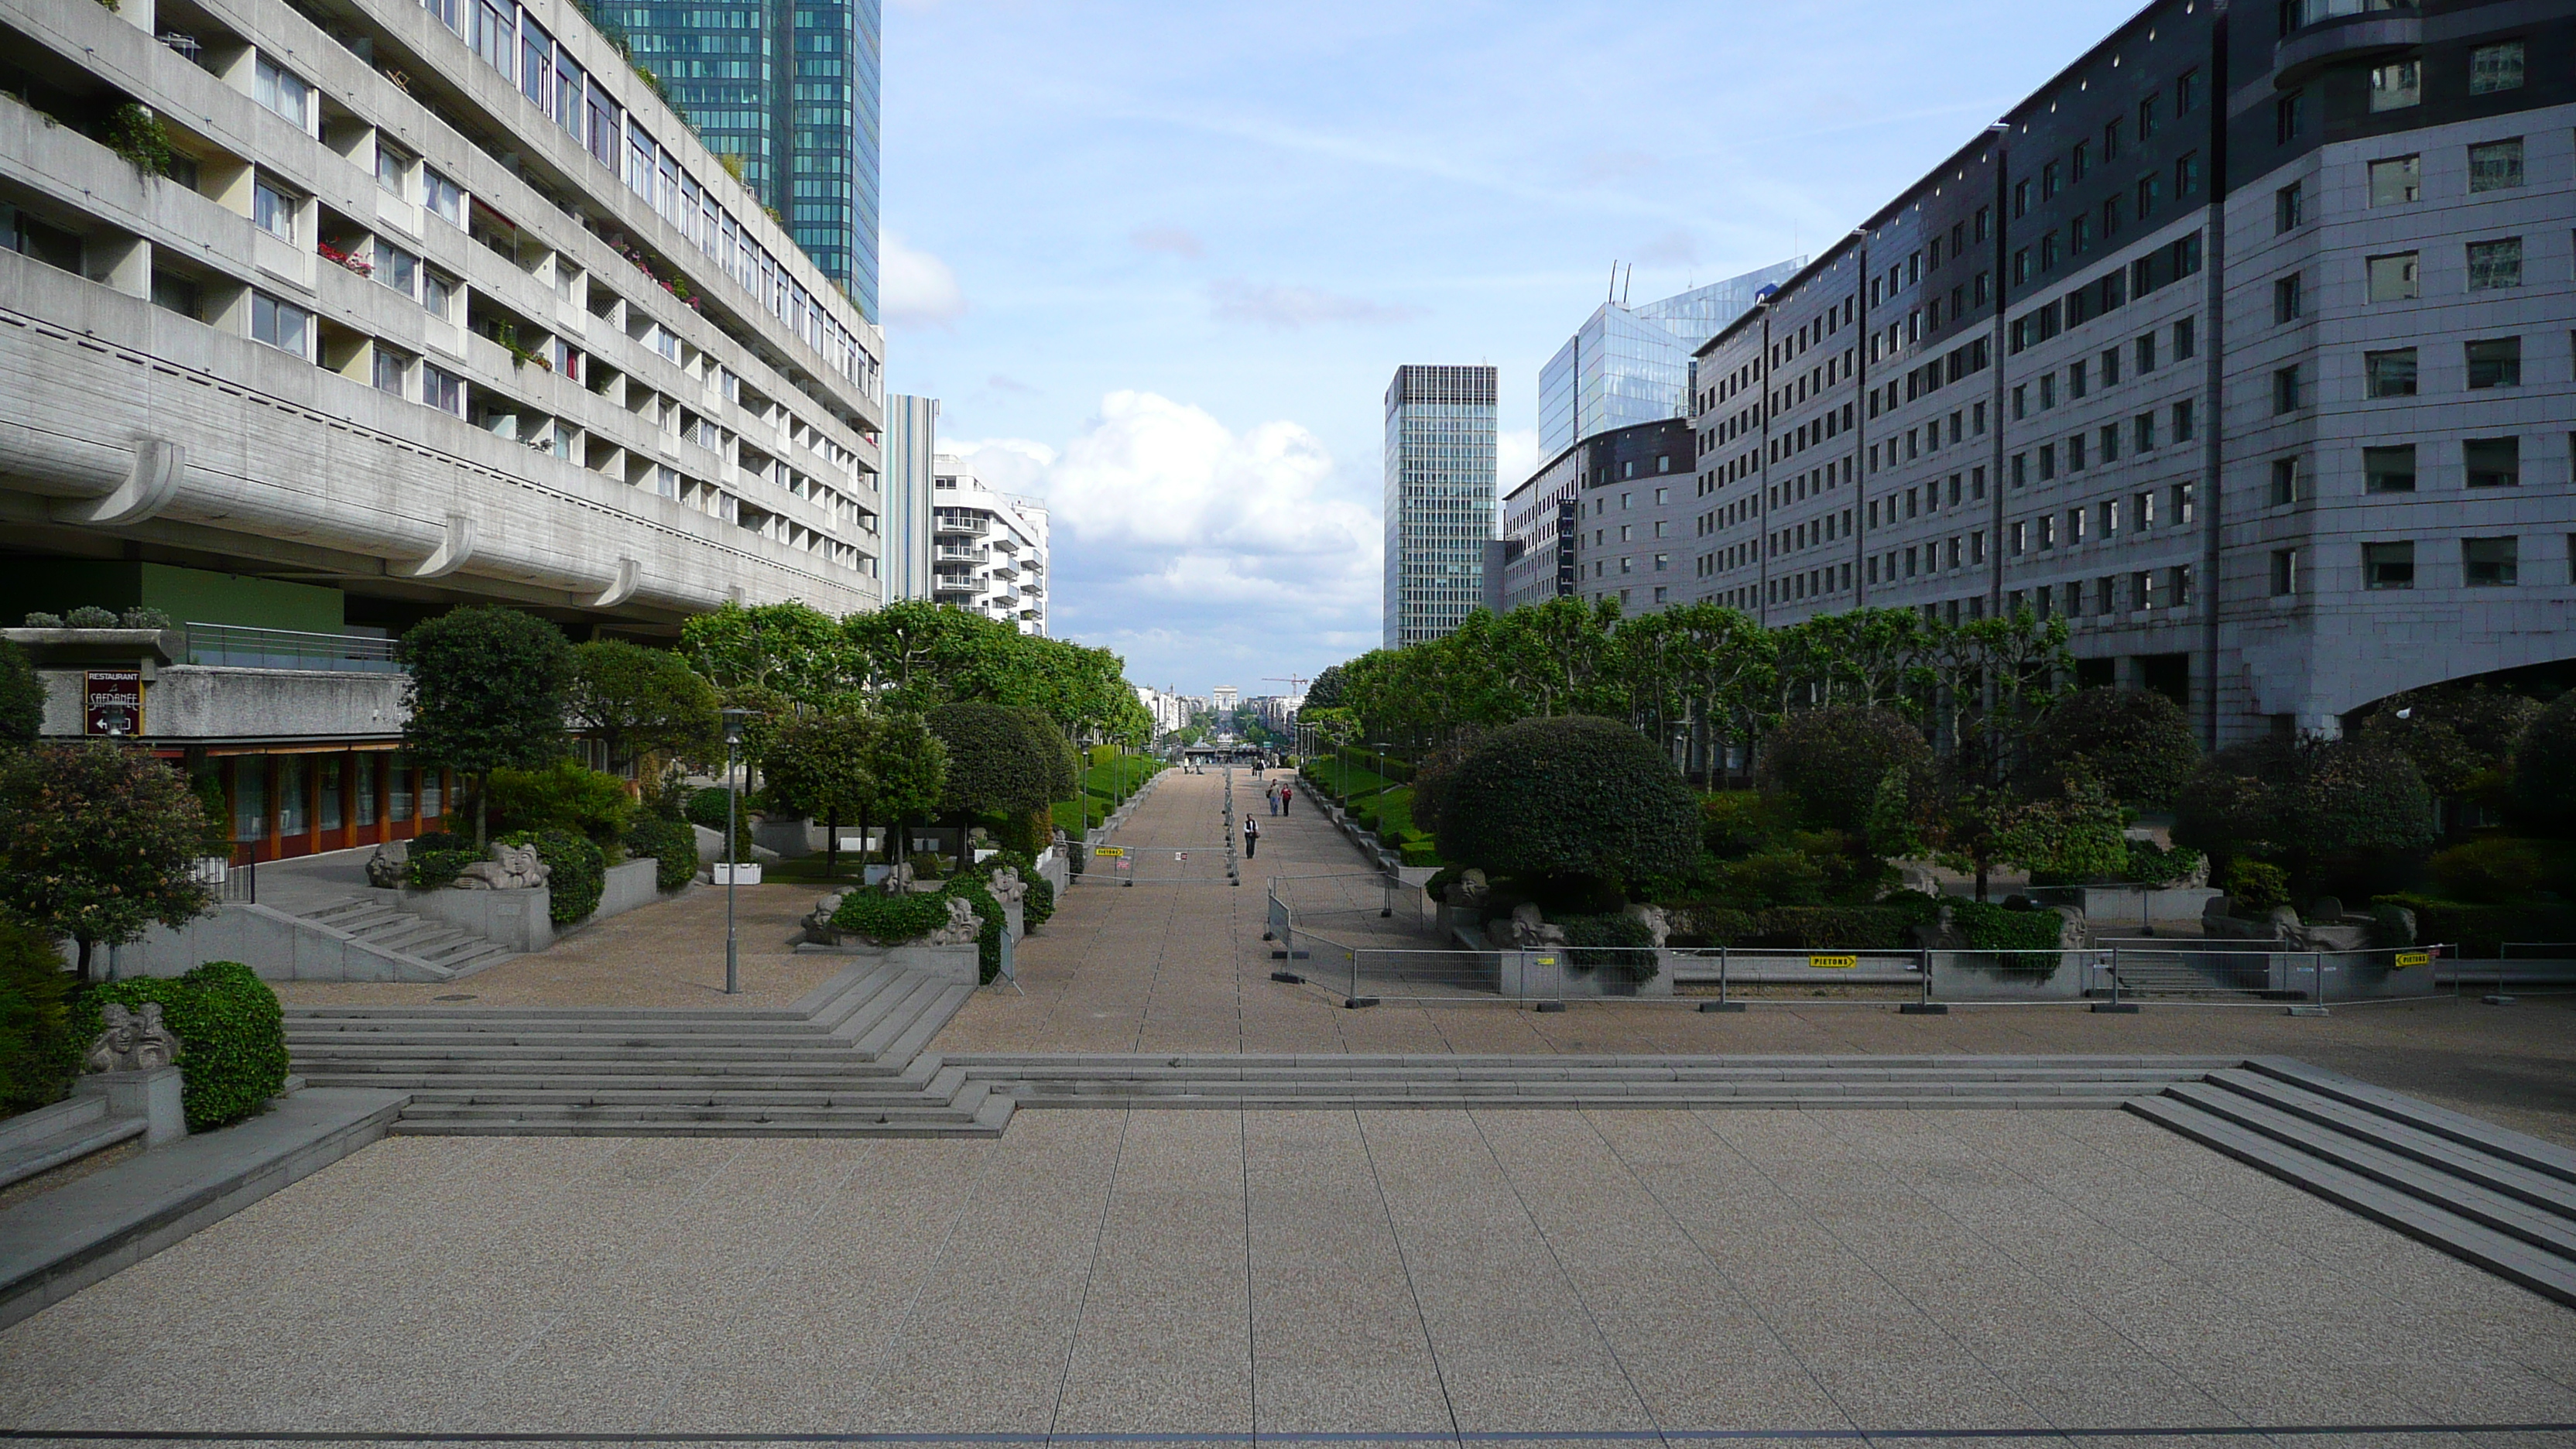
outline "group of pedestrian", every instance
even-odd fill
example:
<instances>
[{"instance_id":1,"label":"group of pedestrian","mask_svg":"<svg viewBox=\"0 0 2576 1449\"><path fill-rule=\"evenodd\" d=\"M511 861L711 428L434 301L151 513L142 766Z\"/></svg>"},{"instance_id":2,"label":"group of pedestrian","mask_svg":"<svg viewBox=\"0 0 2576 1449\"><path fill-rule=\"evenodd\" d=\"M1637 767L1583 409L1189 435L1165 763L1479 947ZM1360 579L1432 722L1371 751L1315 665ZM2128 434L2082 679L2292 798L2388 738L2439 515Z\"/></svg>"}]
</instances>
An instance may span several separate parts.
<instances>
[{"instance_id":1,"label":"group of pedestrian","mask_svg":"<svg viewBox=\"0 0 2576 1449\"><path fill-rule=\"evenodd\" d=\"M1268 814L1275 817L1287 815L1292 794L1290 785L1286 782L1276 782L1265 787L1264 793ZM1245 812L1242 825L1244 855L1247 860L1255 857L1260 831L1256 819Z\"/></svg>"},{"instance_id":2,"label":"group of pedestrian","mask_svg":"<svg viewBox=\"0 0 2576 1449\"><path fill-rule=\"evenodd\" d=\"M1285 782L1279 782L1271 785L1264 791L1269 813L1274 816L1284 816L1289 813L1289 808L1292 792L1290 785Z\"/></svg>"}]
</instances>

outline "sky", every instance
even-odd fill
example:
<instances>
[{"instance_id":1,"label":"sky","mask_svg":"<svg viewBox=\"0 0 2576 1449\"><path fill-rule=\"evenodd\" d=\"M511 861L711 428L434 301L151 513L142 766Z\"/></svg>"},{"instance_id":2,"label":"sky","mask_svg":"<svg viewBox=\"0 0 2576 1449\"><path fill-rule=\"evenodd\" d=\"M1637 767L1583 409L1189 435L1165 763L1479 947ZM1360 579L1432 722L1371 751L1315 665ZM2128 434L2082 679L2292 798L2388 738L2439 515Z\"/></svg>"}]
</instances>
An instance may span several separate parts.
<instances>
[{"instance_id":1,"label":"sky","mask_svg":"<svg viewBox=\"0 0 2576 1449\"><path fill-rule=\"evenodd\" d=\"M890 391L941 398L940 442L1001 488L1045 498L1052 524L1051 633L1121 653L1136 683L1273 694L1380 643L1384 390L1403 363L1490 363L1500 368L1500 485L1506 491L1536 467L1537 370L1607 296L1614 262L1637 303L1816 250L1857 223L2134 11L2128 0L1919 5L1857 0L1530 3L890 0L884 17L883 288Z\"/></svg>"}]
</instances>

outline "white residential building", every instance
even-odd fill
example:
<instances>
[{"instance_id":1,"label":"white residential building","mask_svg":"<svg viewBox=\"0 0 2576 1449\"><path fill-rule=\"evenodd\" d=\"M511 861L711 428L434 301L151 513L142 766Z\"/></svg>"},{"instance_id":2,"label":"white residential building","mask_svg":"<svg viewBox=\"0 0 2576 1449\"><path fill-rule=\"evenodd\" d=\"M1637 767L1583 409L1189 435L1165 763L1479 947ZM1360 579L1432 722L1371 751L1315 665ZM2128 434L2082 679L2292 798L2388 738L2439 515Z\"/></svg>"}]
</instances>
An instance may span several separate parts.
<instances>
[{"instance_id":1,"label":"white residential building","mask_svg":"<svg viewBox=\"0 0 2576 1449\"><path fill-rule=\"evenodd\" d=\"M933 494L933 598L1014 623L1024 633L1044 635L1047 631L1049 520L1044 500L1002 493L989 487L962 459L944 454L935 457Z\"/></svg>"}]
</instances>

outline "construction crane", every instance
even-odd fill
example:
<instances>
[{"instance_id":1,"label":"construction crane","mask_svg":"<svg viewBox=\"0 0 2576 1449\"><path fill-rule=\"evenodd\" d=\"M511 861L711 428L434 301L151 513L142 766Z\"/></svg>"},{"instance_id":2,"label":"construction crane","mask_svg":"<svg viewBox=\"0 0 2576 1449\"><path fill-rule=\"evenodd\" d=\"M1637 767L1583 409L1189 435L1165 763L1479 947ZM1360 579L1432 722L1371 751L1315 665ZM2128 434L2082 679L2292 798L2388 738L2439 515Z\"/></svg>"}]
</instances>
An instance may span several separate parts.
<instances>
[{"instance_id":1,"label":"construction crane","mask_svg":"<svg viewBox=\"0 0 2576 1449\"><path fill-rule=\"evenodd\" d=\"M1265 677L1263 682L1286 682L1291 684L1291 689L1288 693L1290 697L1296 697L1298 692L1297 686L1311 682L1311 678L1293 675L1284 677Z\"/></svg>"}]
</instances>

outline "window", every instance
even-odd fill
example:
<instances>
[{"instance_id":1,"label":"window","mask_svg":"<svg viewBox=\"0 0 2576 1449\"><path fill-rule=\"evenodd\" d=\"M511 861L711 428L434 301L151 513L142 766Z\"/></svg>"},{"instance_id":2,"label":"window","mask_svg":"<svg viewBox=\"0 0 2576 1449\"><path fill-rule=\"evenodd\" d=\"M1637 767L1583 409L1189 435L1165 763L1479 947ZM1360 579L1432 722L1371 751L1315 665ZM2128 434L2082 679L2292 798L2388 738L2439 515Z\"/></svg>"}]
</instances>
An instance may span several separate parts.
<instances>
[{"instance_id":1,"label":"window","mask_svg":"<svg viewBox=\"0 0 2576 1449\"><path fill-rule=\"evenodd\" d=\"M2078 433L2069 437L2065 443L2067 468L2069 472L2081 472L2088 466L2087 440L2084 434Z\"/></svg>"},{"instance_id":2,"label":"window","mask_svg":"<svg viewBox=\"0 0 2576 1449\"><path fill-rule=\"evenodd\" d=\"M2136 214L2143 223L2152 217L2160 205L2162 194L2162 178L2160 173L2152 173L2139 179L2136 186Z\"/></svg>"},{"instance_id":3,"label":"window","mask_svg":"<svg viewBox=\"0 0 2576 1449\"><path fill-rule=\"evenodd\" d=\"M2087 510L2080 508L2066 510L2063 536L2068 547L2072 548L2081 544L2086 536Z\"/></svg>"},{"instance_id":4,"label":"window","mask_svg":"<svg viewBox=\"0 0 2576 1449\"><path fill-rule=\"evenodd\" d=\"M2469 388L2476 389L2519 386L2521 382L2521 355L2520 338L2515 338L2466 342L2465 349Z\"/></svg>"},{"instance_id":5,"label":"window","mask_svg":"<svg viewBox=\"0 0 2576 1449\"><path fill-rule=\"evenodd\" d=\"M2012 415L2016 421L2027 417L2027 385L2016 385L2012 391Z\"/></svg>"},{"instance_id":6,"label":"window","mask_svg":"<svg viewBox=\"0 0 2576 1449\"><path fill-rule=\"evenodd\" d=\"M2090 251L2091 237L2091 225L2089 216L2079 213L2070 220L2068 232L2070 254L2080 256Z\"/></svg>"},{"instance_id":7,"label":"window","mask_svg":"<svg viewBox=\"0 0 2576 1449\"><path fill-rule=\"evenodd\" d=\"M2011 486L2018 488L2026 486L2028 479L2028 471L2027 466L2028 454L2014 454L2010 460L2010 472Z\"/></svg>"},{"instance_id":8,"label":"window","mask_svg":"<svg viewBox=\"0 0 2576 1449\"><path fill-rule=\"evenodd\" d=\"M2160 107L2160 95L2151 94L2139 103L2137 114L2137 139L2142 143L2152 138L2156 133Z\"/></svg>"},{"instance_id":9,"label":"window","mask_svg":"<svg viewBox=\"0 0 2576 1449\"><path fill-rule=\"evenodd\" d=\"M2298 321L2304 313L2300 273L2292 273L2273 281L2273 311L2276 325Z\"/></svg>"},{"instance_id":10,"label":"window","mask_svg":"<svg viewBox=\"0 0 2576 1449\"><path fill-rule=\"evenodd\" d=\"M2045 201L2054 198L2060 190L2060 163L2052 160L2043 164L2041 175L2041 199Z\"/></svg>"},{"instance_id":11,"label":"window","mask_svg":"<svg viewBox=\"0 0 2576 1449\"><path fill-rule=\"evenodd\" d=\"M2479 47L2472 50L2469 88L2471 94L2483 94L2519 88L2524 84L2525 66L2525 44L2520 40Z\"/></svg>"},{"instance_id":12,"label":"window","mask_svg":"<svg viewBox=\"0 0 2576 1449\"><path fill-rule=\"evenodd\" d=\"M254 182L252 202L252 220L259 229L290 242L295 240L295 201L285 193L262 179Z\"/></svg>"},{"instance_id":13,"label":"window","mask_svg":"<svg viewBox=\"0 0 2576 1449\"><path fill-rule=\"evenodd\" d=\"M2151 491L2135 494L2131 501L2131 511L2132 527L2142 531L2152 528L2155 523L2155 494Z\"/></svg>"},{"instance_id":14,"label":"window","mask_svg":"<svg viewBox=\"0 0 2576 1449\"><path fill-rule=\"evenodd\" d=\"M2522 285L2522 240L2517 237L2468 244L2468 289L2473 291L2518 287Z\"/></svg>"},{"instance_id":15,"label":"window","mask_svg":"<svg viewBox=\"0 0 2576 1449\"><path fill-rule=\"evenodd\" d=\"M2181 483L2171 486L2172 520L2176 525L2188 525L2195 519L2196 483ZM2176 599L2177 604L2183 601Z\"/></svg>"},{"instance_id":16,"label":"window","mask_svg":"<svg viewBox=\"0 0 2576 1449\"><path fill-rule=\"evenodd\" d=\"M2416 348L2407 348L2365 353L2365 391L2367 397L2374 398L2415 396L2418 390L2418 357Z\"/></svg>"},{"instance_id":17,"label":"window","mask_svg":"<svg viewBox=\"0 0 2576 1449\"><path fill-rule=\"evenodd\" d=\"M433 214L459 227L464 226L461 188L455 182L433 169L424 168L423 175L424 206Z\"/></svg>"},{"instance_id":18,"label":"window","mask_svg":"<svg viewBox=\"0 0 2576 1449\"><path fill-rule=\"evenodd\" d=\"M2519 437L2473 438L2463 440L2463 459L2467 485L2472 488L2511 487L2519 484Z\"/></svg>"},{"instance_id":19,"label":"window","mask_svg":"<svg viewBox=\"0 0 2576 1449\"><path fill-rule=\"evenodd\" d=\"M2015 250L2011 266L2013 281L2017 284L2026 283L2031 275L2031 261L2030 250L2026 247Z\"/></svg>"},{"instance_id":20,"label":"window","mask_svg":"<svg viewBox=\"0 0 2576 1449\"><path fill-rule=\"evenodd\" d=\"M2122 123L2119 118L2114 118L2105 124L2103 135L2103 158L2106 162L2116 160L2121 153Z\"/></svg>"},{"instance_id":21,"label":"window","mask_svg":"<svg viewBox=\"0 0 2576 1449\"><path fill-rule=\"evenodd\" d=\"M2132 443L2134 451L2142 452L2154 449L2157 445L2156 416L2151 412L2136 415L2132 421Z\"/></svg>"},{"instance_id":22,"label":"window","mask_svg":"<svg viewBox=\"0 0 2576 1449\"><path fill-rule=\"evenodd\" d=\"M399 397L406 394L406 376L408 364L402 356L379 345L374 350L372 366L372 378L374 387Z\"/></svg>"},{"instance_id":23,"label":"window","mask_svg":"<svg viewBox=\"0 0 2576 1449\"><path fill-rule=\"evenodd\" d=\"M2292 412L2301 407L2300 366L2293 365L2275 370L2272 375L2272 412L2276 415Z\"/></svg>"},{"instance_id":24,"label":"window","mask_svg":"<svg viewBox=\"0 0 2576 1449\"><path fill-rule=\"evenodd\" d=\"M461 378L434 365L423 364L421 402L463 418L466 410L465 385Z\"/></svg>"},{"instance_id":25,"label":"window","mask_svg":"<svg viewBox=\"0 0 2576 1449\"><path fill-rule=\"evenodd\" d=\"M2303 183L2294 183L2275 191L2275 219L2276 233L2285 233L2305 223Z\"/></svg>"},{"instance_id":26,"label":"window","mask_svg":"<svg viewBox=\"0 0 2576 1449\"><path fill-rule=\"evenodd\" d=\"M2045 482L2053 480L2056 475L2056 455L2055 444L2042 444L2038 450L2038 476L2040 481Z\"/></svg>"},{"instance_id":27,"label":"window","mask_svg":"<svg viewBox=\"0 0 2576 1449\"><path fill-rule=\"evenodd\" d=\"M2173 354L2176 359L2187 359L2195 356L2196 342L2195 318L2185 317L2173 323Z\"/></svg>"},{"instance_id":28,"label":"window","mask_svg":"<svg viewBox=\"0 0 2576 1449\"><path fill-rule=\"evenodd\" d=\"M2417 106L2421 101L2421 61L2409 58L2374 67L2369 72L2369 110L2379 112Z\"/></svg>"},{"instance_id":29,"label":"window","mask_svg":"<svg viewBox=\"0 0 2576 1449\"><path fill-rule=\"evenodd\" d=\"M460 285L456 280L429 268L424 268L422 274L422 287L420 299L425 309L443 319L450 319L452 310L452 300Z\"/></svg>"},{"instance_id":30,"label":"window","mask_svg":"<svg viewBox=\"0 0 2576 1449\"><path fill-rule=\"evenodd\" d=\"M2511 537L2497 538L2467 538L2462 540L2464 582L2469 587L2511 586L2517 583L2518 563L2518 539Z\"/></svg>"},{"instance_id":31,"label":"window","mask_svg":"<svg viewBox=\"0 0 2576 1449\"><path fill-rule=\"evenodd\" d=\"M2068 384L2069 399L2081 399L2088 395L2088 362L2078 360L2070 364L2067 370Z\"/></svg>"},{"instance_id":32,"label":"window","mask_svg":"<svg viewBox=\"0 0 2576 1449\"><path fill-rule=\"evenodd\" d=\"M311 131L312 91L299 77L275 64L263 54L256 61L254 81L254 98L262 105L294 124L298 129Z\"/></svg>"},{"instance_id":33,"label":"window","mask_svg":"<svg viewBox=\"0 0 2576 1449\"><path fill-rule=\"evenodd\" d=\"M2419 258L2417 253L2407 252L2367 258L2368 300L2374 303L2420 298Z\"/></svg>"},{"instance_id":34,"label":"window","mask_svg":"<svg viewBox=\"0 0 2576 1449\"><path fill-rule=\"evenodd\" d=\"M2306 130L2306 98L2303 90L2293 90L2275 100L2276 144L2290 144ZM2377 72L2374 72L2374 100L2376 96Z\"/></svg>"},{"instance_id":35,"label":"window","mask_svg":"<svg viewBox=\"0 0 2576 1449\"><path fill-rule=\"evenodd\" d=\"M2172 424L2172 438L2178 443L2192 440L2196 434L2196 408L2194 400L2187 398L2176 402L2171 406Z\"/></svg>"},{"instance_id":36,"label":"window","mask_svg":"<svg viewBox=\"0 0 2576 1449\"><path fill-rule=\"evenodd\" d=\"M2117 461L2120 454L2121 429L2117 423L2103 425L2099 430L2098 440L2100 461L2106 465Z\"/></svg>"},{"instance_id":37,"label":"window","mask_svg":"<svg viewBox=\"0 0 2576 1449\"><path fill-rule=\"evenodd\" d=\"M2372 207L2412 203L2421 199L2421 168L2419 154L2372 161L2368 167L2369 187L2369 203Z\"/></svg>"},{"instance_id":38,"label":"window","mask_svg":"<svg viewBox=\"0 0 2576 1449\"><path fill-rule=\"evenodd\" d=\"M2286 506L2298 501L2300 476L2299 458L2291 457L2271 460L2268 505L2276 507Z\"/></svg>"},{"instance_id":39,"label":"window","mask_svg":"<svg viewBox=\"0 0 2576 1449\"><path fill-rule=\"evenodd\" d=\"M376 176L381 189L399 198L406 196L405 179L411 163L409 159L380 140L376 149Z\"/></svg>"},{"instance_id":40,"label":"window","mask_svg":"<svg viewBox=\"0 0 2576 1449\"><path fill-rule=\"evenodd\" d=\"M2175 194L2179 198L2197 195L2200 190L2202 168L2197 152L2185 154L2177 160L2175 168Z\"/></svg>"},{"instance_id":41,"label":"window","mask_svg":"<svg viewBox=\"0 0 2576 1449\"><path fill-rule=\"evenodd\" d=\"M2301 582L2300 549L2273 550L2270 556L2270 594L2277 597L2294 595L2300 591Z\"/></svg>"},{"instance_id":42,"label":"window","mask_svg":"<svg viewBox=\"0 0 2576 1449\"><path fill-rule=\"evenodd\" d=\"M311 314L299 307L264 293L254 292L252 296L251 335L255 340L302 357L309 357L309 347Z\"/></svg>"},{"instance_id":43,"label":"window","mask_svg":"<svg viewBox=\"0 0 2576 1449\"><path fill-rule=\"evenodd\" d=\"M2411 493L2416 491L2416 447L2412 444L2366 447L2362 451L2366 492L2373 493Z\"/></svg>"},{"instance_id":44,"label":"window","mask_svg":"<svg viewBox=\"0 0 2576 1449\"><path fill-rule=\"evenodd\" d=\"M2524 144L2520 137L2496 142L2474 145L2469 148L2469 190L2472 194L2503 189L2522 187L2525 183Z\"/></svg>"},{"instance_id":45,"label":"window","mask_svg":"<svg viewBox=\"0 0 2576 1449\"><path fill-rule=\"evenodd\" d=\"M409 297L418 297L419 258L379 237L373 242L373 279Z\"/></svg>"},{"instance_id":46,"label":"window","mask_svg":"<svg viewBox=\"0 0 2576 1449\"><path fill-rule=\"evenodd\" d=\"M2382 543L2367 543L2362 546L2365 586L2369 589L2411 589L2414 585L2414 545L2412 541Z\"/></svg>"},{"instance_id":47,"label":"window","mask_svg":"<svg viewBox=\"0 0 2576 1449\"><path fill-rule=\"evenodd\" d=\"M2101 384L2106 387L2116 385L2120 379L2121 352L2115 347L2102 352L2099 359Z\"/></svg>"},{"instance_id":48,"label":"window","mask_svg":"<svg viewBox=\"0 0 2576 1449\"><path fill-rule=\"evenodd\" d=\"M2039 268L2042 273L2053 271L2058 262L2060 241L2058 232L2052 230L2044 233L2041 240Z\"/></svg>"}]
</instances>

